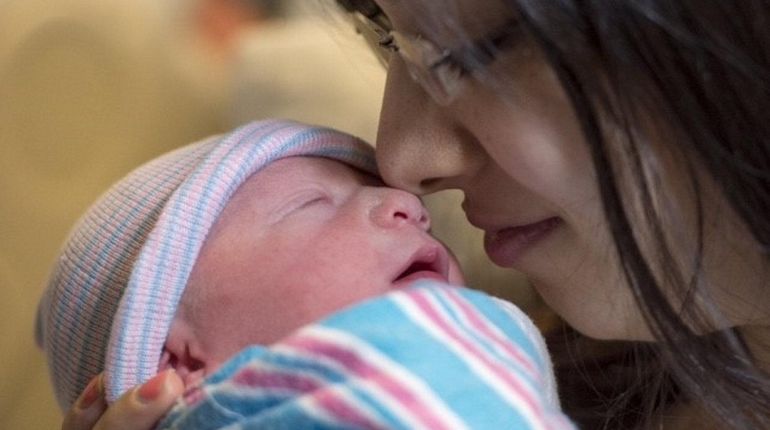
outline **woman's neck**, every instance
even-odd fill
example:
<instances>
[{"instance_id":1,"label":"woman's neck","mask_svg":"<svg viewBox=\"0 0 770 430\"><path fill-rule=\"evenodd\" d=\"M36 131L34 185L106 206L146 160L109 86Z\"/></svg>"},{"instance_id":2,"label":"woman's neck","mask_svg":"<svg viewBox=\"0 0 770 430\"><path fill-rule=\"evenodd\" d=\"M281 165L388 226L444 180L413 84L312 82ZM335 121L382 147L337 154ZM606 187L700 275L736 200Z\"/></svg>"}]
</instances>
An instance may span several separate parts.
<instances>
[{"instance_id":1,"label":"woman's neck","mask_svg":"<svg viewBox=\"0 0 770 430\"><path fill-rule=\"evenodd\" d=\"M708 412L698 405L688 402L681 402L671 406L665 415L648 430L691 430L695 429L704 430L716 430L720 428ZM742 326L738 330L741 334L757 367L766 372L770 373L770 327L763 325Z\"/></svg>"},{"instance_id":2,"label":"woman's neck","mask_svg":"<svg viewBox=\"0 0 770 430\"><path fill-rule=\"evenodd\" d=\"M721 427L715 423L714 420L697 405L682 402L678 404L672 405L666 413L653 425L647 430L717 430Z\"/></svg>"}]
</instances>

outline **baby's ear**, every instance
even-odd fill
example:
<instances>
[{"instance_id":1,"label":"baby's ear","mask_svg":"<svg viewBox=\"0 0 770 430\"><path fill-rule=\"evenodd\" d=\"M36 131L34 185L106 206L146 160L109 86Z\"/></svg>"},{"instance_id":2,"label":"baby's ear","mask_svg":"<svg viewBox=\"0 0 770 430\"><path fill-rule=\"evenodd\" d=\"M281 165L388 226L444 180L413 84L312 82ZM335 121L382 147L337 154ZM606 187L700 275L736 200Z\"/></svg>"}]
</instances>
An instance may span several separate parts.
<instances>
[{"instance_id":1,"label":"baby's ear","mask_svg":"<svg viewBox=\"0 0 770 430\"><path fill-rule=\"evenodd\" d=\"M198 346L197 339L193 336L189 326L182 319L176 318L173 323L163 348L158 371L160 372L169 368L174 368L185 384L185 388L192 386L201 380L205 377L206 361Z\"/></svg>"}]
</instances>

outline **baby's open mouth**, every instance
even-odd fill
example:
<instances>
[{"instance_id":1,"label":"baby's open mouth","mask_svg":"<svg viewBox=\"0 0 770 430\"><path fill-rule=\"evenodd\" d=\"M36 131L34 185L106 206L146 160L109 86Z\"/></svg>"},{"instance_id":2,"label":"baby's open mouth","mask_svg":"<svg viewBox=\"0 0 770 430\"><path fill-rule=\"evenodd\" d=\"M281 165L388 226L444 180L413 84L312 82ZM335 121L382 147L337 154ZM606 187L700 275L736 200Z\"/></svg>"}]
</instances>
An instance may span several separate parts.
<instances>
[{"instance_id":1,"label":"baby's open mouth","mask_svg":"<svg viewBox=\"0 0 770 430\"><path fill-rule=\"evenodd\" d=\"M419 249L409 260L405 267L394 280L393 283L403 284L410 283L418 279L435 279L443 282L447 282L448 276L448 265L449 259L446 251L439 246L431 245Z\"/></svg>"},{"instance_id":2,"label":"baby's open mouth","mask_svg":"<svg viewBox=\"0 0 770 430\"><path fill-rule=\"evenodd\" d=\"M437 271L433 264L426 262L415 262L406 269L396 280L397 281L407 277L413 274L424 271L431 271L435 272Z\"/></svg>"}]
</instances>

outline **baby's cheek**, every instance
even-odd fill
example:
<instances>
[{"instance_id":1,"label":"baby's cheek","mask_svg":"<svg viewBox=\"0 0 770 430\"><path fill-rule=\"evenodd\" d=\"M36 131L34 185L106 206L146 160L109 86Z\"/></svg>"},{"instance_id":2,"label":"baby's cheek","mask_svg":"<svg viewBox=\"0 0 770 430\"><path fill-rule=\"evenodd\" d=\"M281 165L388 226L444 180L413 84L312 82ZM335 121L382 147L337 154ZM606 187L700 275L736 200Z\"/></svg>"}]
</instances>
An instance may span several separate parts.
<instances>
[{"instance_id":1,"label":"baby's cheek","mask_svg":"<svg viewBox=\"0 0 770 430\"><path fill-rule=\"evenodd\" d=\"M465 285L465 276L463 276L463 272L460 270L460 266L456 264L449 265L449 284L454 285Z\"/></svg>"},{"instance_id":2,"label":"baby's cheek","mask_svg":"<svg viewBox=\"0 0 770 430\"><path fill-rule=\"evenodd\" d=\"M454 285L465 285L466 283L463 273L460 267L459 262L455 259L454 255L450 253L450 262L449 267L448 278L449 284Z\"/></svg>"}]
</instances>

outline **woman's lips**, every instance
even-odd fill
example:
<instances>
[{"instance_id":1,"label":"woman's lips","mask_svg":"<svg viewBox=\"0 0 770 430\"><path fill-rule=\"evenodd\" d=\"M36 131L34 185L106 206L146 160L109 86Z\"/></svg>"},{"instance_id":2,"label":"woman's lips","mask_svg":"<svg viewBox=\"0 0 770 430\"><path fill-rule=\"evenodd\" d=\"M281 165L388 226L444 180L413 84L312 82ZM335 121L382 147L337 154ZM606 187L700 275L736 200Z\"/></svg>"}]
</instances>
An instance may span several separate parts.
<instances>
[{"instance_id":1,"label":"woman's lips","mask_svg":"<svg viewBox=\"0 0 770 430\"><path fill-rule=\"evenodd\" d=\"M535 223L524 225L505 228L494 231L487 231L484 238L484 246L487 254L494 263L502 267L513 267L518 260L525 252L548 236L557 227L561 224L561 219L557 217L553 217Z\"/></svg>"}]
</instances>

